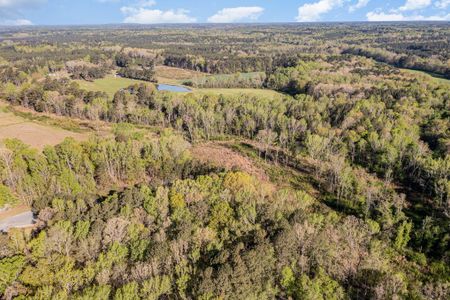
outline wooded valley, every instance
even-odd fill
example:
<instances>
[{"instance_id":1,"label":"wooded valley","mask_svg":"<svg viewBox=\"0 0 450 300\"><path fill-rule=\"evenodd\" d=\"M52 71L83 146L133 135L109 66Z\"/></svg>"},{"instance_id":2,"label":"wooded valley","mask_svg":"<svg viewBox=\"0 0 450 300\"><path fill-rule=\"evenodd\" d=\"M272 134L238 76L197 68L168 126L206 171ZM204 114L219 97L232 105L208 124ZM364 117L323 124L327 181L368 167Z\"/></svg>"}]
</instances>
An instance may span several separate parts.
<instances>
[{"instance_id":1,"label":"wooded valley","mask_svg":"<svg viewBox=\"0 0 450 300\"><path fill-rule=\"evenodd\" d=\"M34 213L35 220L25 228L9 228L0 234L0 298L5 299L426 299L450 299L450 27L448 22L376 23L245 25L126 25L63 27L0 27L0 127L11 132L12 125L27 122L28 126L42 126L30 136L18 130L15 137L0 135L0 221L6 220L5 212L21 205ZM41 150L35 141L48 138L39 134L45 127L59 130L68 137L62 141L49 139ZM186 92L172 92L169 87L184 87Z\"/></svg>"}]
</instances>

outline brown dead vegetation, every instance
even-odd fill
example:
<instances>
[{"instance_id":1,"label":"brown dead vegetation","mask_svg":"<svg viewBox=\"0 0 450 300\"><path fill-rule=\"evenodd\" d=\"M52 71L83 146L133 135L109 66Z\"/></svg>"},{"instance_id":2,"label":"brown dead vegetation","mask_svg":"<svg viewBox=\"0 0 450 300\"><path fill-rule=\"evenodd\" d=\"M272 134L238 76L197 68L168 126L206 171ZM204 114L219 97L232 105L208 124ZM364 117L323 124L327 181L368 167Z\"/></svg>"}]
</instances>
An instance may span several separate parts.
<instances>
[{"instance_id":1,"label":"brown dead vegetation","mask_svg":"<svg viewBox=\"0 0 450 300\"><path fill-rule=\"evenodd\" d=\"M178 80L189 79L197 77L203 77L208 75L208 74L200 72L184 69L165 66L156 66L155 69L157 78L158 77L172 79Z\"/></svg>"},{"instance_id":2,"label":"brown dead vegetation","mask_svg":"<svg viewBox=\"0 0 450 300\"><path fill-rule=\"evenodd\" d=\"M268 176L263 169L259 168L248 158L228 148L224 145L217 143L211 142L195 145L192 149L192 153L194 157L201 162L211 164L217 167L222 167L228 170L239 170L244 171L256 177L261 180L266 181L270 180Z\"/></svg>"}]
</instances>

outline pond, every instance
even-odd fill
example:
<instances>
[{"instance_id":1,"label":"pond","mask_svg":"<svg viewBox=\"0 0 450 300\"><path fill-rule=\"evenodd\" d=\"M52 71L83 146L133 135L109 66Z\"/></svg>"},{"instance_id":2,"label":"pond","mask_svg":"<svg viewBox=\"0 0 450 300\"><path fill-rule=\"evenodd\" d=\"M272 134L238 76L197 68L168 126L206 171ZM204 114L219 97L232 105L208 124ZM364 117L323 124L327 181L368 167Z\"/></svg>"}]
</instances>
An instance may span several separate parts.
<instances>
[{"instance_id":1,"label":"pond","mask_svg":"<svg viewBox=\"0 0 450 300\"><path fill-rule=\"evenodd\" d=\"M189 92L192 91L188 88L181 86L172 85L162 84L158 84L157 87L158 90L161 91L181 92Z\"/></svg>"}]
</instances>

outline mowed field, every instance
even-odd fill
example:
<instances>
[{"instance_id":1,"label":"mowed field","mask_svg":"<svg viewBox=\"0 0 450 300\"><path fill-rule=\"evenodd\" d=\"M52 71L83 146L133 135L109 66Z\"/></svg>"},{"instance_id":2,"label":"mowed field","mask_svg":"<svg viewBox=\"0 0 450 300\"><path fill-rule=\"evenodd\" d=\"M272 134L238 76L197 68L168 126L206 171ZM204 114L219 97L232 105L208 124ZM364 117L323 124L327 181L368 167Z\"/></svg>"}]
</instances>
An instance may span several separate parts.
<instances>
[{"instance_id":1,"label":"mowed field","mask_svg":"<svg viewBox=\"0 0 450 300\"><path fill-rule=\"evenodd\" d=\"M143 83L149 83L144 81L129 79L128 78L116 77L113 75L109 75L104 78L96 80L92 82L81 80L74 80L79 84L82 89L89 91L99 91L107 93L113 99L114 94L121 89L125 88L134 84Z\"/></svg>"},{"instance_id":2,"label":"mowed field","mask_svg":"<svg viewBox=\"0 0 450 300\"><path fill-rule=\"evenodd\" d=\"M157 66L155 69L158 82L162 83L178 85L182 85L183 82L190 79L197 78L201 79L209 77L214 78L229 77L234 75L225 74L221 75L215 75L178 68L163 66ZM190 88L194 94L203 95L213 94L214 95L237 96L242 95L271 98L280 98L285 95L272 90L245 88ZM249 73L248 76L252 76L258 73Z\"/></svg>"},{"instance_id":3,"label":"mowed field","mask_svg":"<svg viewBox=\"0 0 450 300\"><path fill-rule=\"evenodd\" d=\"M47 145L55 145L61 143L66 137L71 137L77 140L87 140L90 134L74 132L56 127L29 120L7 111L4 104L0 104L0 142L5 139L16 138L28 145L34 148L41 150Z\"/></svg>"},{"instance_id":4,"label":"mowed field","mask_svg":"<svg viewBox=\"0 0 450 300\"><path fill-rule=\"evenodd\" d=\"M428 78L439 83L450 85L450 80L443 77L434 76L430 74L423 71L414 70L408 69L401 69L402 71L410 74L417 75L417 77L423 76Z\"/></svg>"},{"instance_id":5,"label":"mowed field","mask_svg":"<svg viewBox=\"0 0 450 300\"><path fill-rule=\"evenodd\" d=\"M112 98L116 92L131 85L138 83L147 83L149 82L118 77L111 75L107 76L107 77L90 82L81 80L76 80L82 89L90 91L101 91L107 93ZM206 88L202 89L198 88L192 88L192 93L200 95L216 95L235 96L244 95L257 97L274 98L279 98L284 97L284 95L276 91L264 89L240 88ZM164 66L155 67L157 79L159 83L174 85L181 85L186 80L198 77L213 76L204 73L183 69ZM215 76L230 76L228 75L212 75Z\"/></svg>"}]
</instances>

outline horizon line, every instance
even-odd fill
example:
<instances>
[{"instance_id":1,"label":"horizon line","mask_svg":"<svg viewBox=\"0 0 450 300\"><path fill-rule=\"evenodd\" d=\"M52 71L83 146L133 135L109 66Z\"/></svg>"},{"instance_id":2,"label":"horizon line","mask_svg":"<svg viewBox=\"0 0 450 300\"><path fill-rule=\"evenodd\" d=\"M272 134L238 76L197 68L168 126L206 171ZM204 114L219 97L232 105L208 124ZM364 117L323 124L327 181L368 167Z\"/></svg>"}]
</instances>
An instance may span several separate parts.
<instances>
[{"instance_id":1,"label":"horizon line","mask_svg":"<svg viewBox=\"0 0 450 300\"><path fill-rule=\"evenodd\" d=\"M331 24L341 24L345 23L349 24L362 23L366 24L393 23L450 23L450 20L408 20L386 21L370 21L364 20L362 21L319 21L303 22L289 21L257 22L245 22L223 23L196 22L192 23L100 23L96 24L92 23L76 24L41 24L19 25L12 25L0 24L0 28L26 28L49 27L62 27L66 26L70 27L91 26L194 26L199 25L203 26L207 25L211 26L248 25L298 25Z\"/></svg>"}]
</instances>

